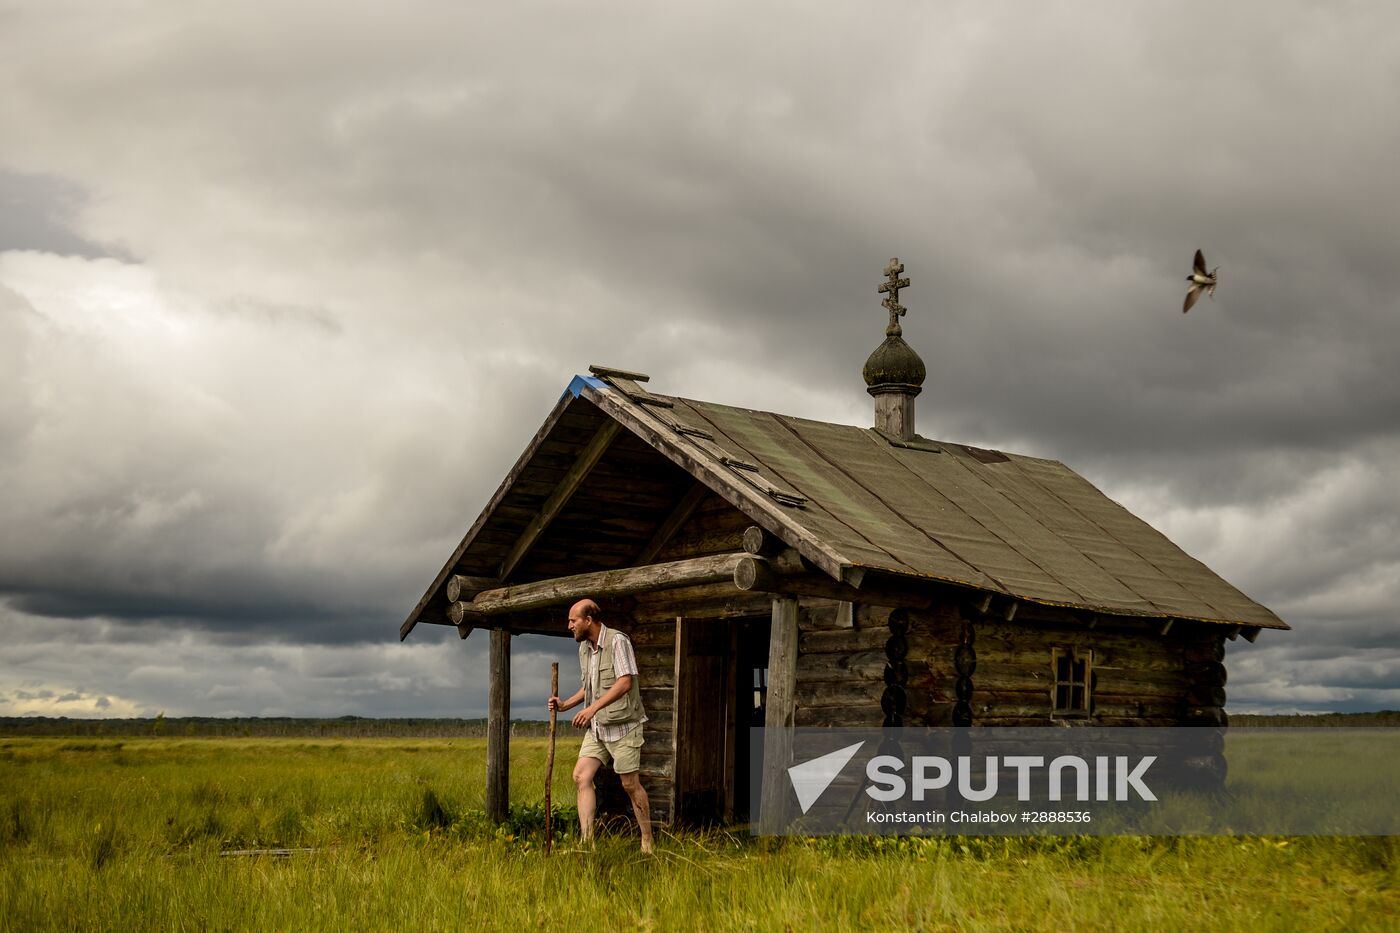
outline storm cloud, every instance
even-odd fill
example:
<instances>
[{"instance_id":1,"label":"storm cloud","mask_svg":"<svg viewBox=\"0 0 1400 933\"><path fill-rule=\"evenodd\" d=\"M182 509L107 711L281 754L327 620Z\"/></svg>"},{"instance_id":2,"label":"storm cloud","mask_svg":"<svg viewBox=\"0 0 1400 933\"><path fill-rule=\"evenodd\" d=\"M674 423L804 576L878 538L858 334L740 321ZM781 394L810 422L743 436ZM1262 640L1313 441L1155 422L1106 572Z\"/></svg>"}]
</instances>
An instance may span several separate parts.
<instances>
[{"instance_id":1,"label":"storm cloud","mask_svg":"<svg viewBox=\"0 0 1400 933\"><path fill-rule=\"evenodd\" d=\"M1231 649L1231 709L1365 709L1396 705L1400 571L1400 384L1393 362L1400 339L1400 208L1392 164L1399 142L1400 13L1382 6L1126 4L1098 10L1017 4L878 4L819 14L783 4L708 4L684 10L556 2L516 8L413 2L390 13L346 3L201 5L135 0L69 14L38 6L7 12L0 47L0 611L8 641L0 667L0 713L84 708L90 713L470 715L484 708L483 638L419 632L399 646L395 630L574 374L595 361L649 372L658 391L836 421L870 423L859 370L886 321L875 288L889 256L907 263L905 334L929 366L918 423L924 435L1061 459L1295 627ZM1219 293L1182 316L1183 279L1196 247L1222 269ZM531 639L528 682L570 643Z\"/></svg>"}]
</instances>

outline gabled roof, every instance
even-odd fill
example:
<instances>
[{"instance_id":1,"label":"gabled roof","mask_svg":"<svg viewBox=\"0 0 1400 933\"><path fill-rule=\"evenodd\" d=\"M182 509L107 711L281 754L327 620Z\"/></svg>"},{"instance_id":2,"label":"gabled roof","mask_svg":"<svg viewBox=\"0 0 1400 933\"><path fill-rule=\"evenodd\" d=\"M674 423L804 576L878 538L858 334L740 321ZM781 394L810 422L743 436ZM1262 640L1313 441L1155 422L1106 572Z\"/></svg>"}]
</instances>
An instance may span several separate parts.
<instances>
[{"instance_id":1,"label":"gabled roof","mask_svg":"<svg viewBox=\"0 0 1400 933\"><path fill-rule=\"evenodd\" d=\"M557 409L404 625L404 635L452 573L485 573L501 552L482 535L495 526L497 539L510 537L508 516L514 487L555 444L571 411L593 427L574 431L576 453L602 422L617 422L630 444L643 445L678 469L649 469L652 484L635 487L643 498L665 484L674 498L693 477L784 541L834 579L858 586L869 574L963 586L1016 599L1107 614L1186 619L1285 630L1287 625L1060 462L917 438L906 442L877 431L649 393L625 374L598 369L606 378L575 377ZM609 566L606 553L591 566L587 570ZM614 566L629 566L624 547ZM487 556L474 564L473 551Z\"/></svg>"}]
</instances>

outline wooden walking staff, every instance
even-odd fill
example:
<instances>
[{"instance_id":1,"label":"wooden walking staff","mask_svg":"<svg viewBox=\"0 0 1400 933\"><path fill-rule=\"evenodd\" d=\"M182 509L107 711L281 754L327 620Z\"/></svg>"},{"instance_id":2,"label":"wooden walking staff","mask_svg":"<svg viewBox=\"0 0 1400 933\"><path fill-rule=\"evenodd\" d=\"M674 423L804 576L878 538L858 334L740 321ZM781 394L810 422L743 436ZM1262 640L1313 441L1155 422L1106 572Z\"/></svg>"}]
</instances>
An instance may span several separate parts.
<instances>
[{"instance_id":1,"label":"wooden walking staff","mask_svg":"<svg viewBox=\"0 0 1400 933\"><path fill-rule=\"evenodd\" d=\"M548 856L552 850L552 773L555 754L557 710L551 707L549 719L549 743L545 771L545 791L544 796L545 818L545 852ZM551 665L551 697L558 696L559 666L558 661Z\"/></svg>"}]
</instances>

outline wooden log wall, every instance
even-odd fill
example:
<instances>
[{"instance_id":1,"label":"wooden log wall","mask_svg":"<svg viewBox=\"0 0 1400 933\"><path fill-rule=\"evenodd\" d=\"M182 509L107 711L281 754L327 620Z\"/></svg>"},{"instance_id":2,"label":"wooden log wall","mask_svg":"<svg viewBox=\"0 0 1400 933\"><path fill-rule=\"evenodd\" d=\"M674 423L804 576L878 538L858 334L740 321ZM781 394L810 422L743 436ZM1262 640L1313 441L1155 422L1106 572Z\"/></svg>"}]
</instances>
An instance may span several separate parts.
<instances>
[{"instance_id":1,"label":"wooden log wall","mask_svg":"<svg viewBox=\"0 0 1400 933\"><path fill-rule=\"evenodd\" d=\"M673 822L676 757L673 741L675 722L675 654L676 624L673 614L672 620L647 623L619 624L632 639L639 669L641 697L647 713L642 754L641 778L649 798L653 823L670 826Z\"/></svg>"},{"instance_id":2,"label":"wooden log wall","mask_svg":"<svg viewBox=\"0 0 1400 933\"><path fill-rule=\"evenodd\" d=\"M1101 620L1092 627L1076 621L1037 619L1025 614L1012 621L947 605L931 610L911 610L905 662L908 671L906 725L1045 725L1052 721L1053 689L1052 646L1093 651L1091 716L1063 717L1067 723L1081 721L1110 726L1224 725L1223 637L1218 627L1178 623L1164 635L1158 625L1132 620ZM970 713L970 724L957 714L961 705Z\"/></svg>"},{"instance_id":3,"label":"wooden log wall","mask_svg":"<svg viewBox=\"0 0 1400 933\"><path fill-rule=\"evenodd\" d=\"M670 561L739 551L743 551L743 534L754 522L717 494L707 493L694 508L690 516L670 539L663 543L656 556L656 561Z\"/></svg>"},{"instance_id":4,"label":"wooden log wall","mask_svg":"<svg viewBox=\"0 0 1400 933\"><path fill-rule=\"evenodd\" d=\"M888 626L890 609L857 605L847 625L840 603L829 600L803 599L800 606L796 682L796 706L794 724L798 727L856 727L879 726L883 721L881 701L885 691L886 644L892 635Z\"/></svg>"},{"instance_id":5,"label":"wooden log wall","mask_svg":"<svg viewBox=\"0 0 1400 933\"><path fill-rule=\"evenodd\" d=\"M1073 618L1045 619L1025 612L1013 621L950 604L931 609L872 610L861 606L854 629L833 626L834 604L805 600L798 667L798 726L951 725L1040 726L1054 722L1052 646L1092 650L1092 709L1089 717L1063 717L1066 722L1118 726L1226 725L1222 633L1220 627L1177 622L1165 635L1157 623L1101 620L1092 627Z\"/></svg>"}]
</instances>

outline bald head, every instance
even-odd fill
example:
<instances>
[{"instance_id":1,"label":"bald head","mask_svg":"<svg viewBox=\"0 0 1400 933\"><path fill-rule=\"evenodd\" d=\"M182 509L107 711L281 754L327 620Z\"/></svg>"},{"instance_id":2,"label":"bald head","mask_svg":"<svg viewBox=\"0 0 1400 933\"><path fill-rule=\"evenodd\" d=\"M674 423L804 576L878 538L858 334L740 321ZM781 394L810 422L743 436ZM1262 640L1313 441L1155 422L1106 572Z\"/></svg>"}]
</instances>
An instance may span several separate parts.
<instances>
[{"instance_id":1,"label":"bald head","mask_svg":"<svg viewBox=\"0 0 1400 933\"><path fill-rule=\"evenodd\" d=\"M577 602L571 607L568 619L568 628L578 643L588 640L596 644L598 632L601 626L600 620L601 612L599 606L592 599L584 599Z\"/></svg>"}]
</instances>

